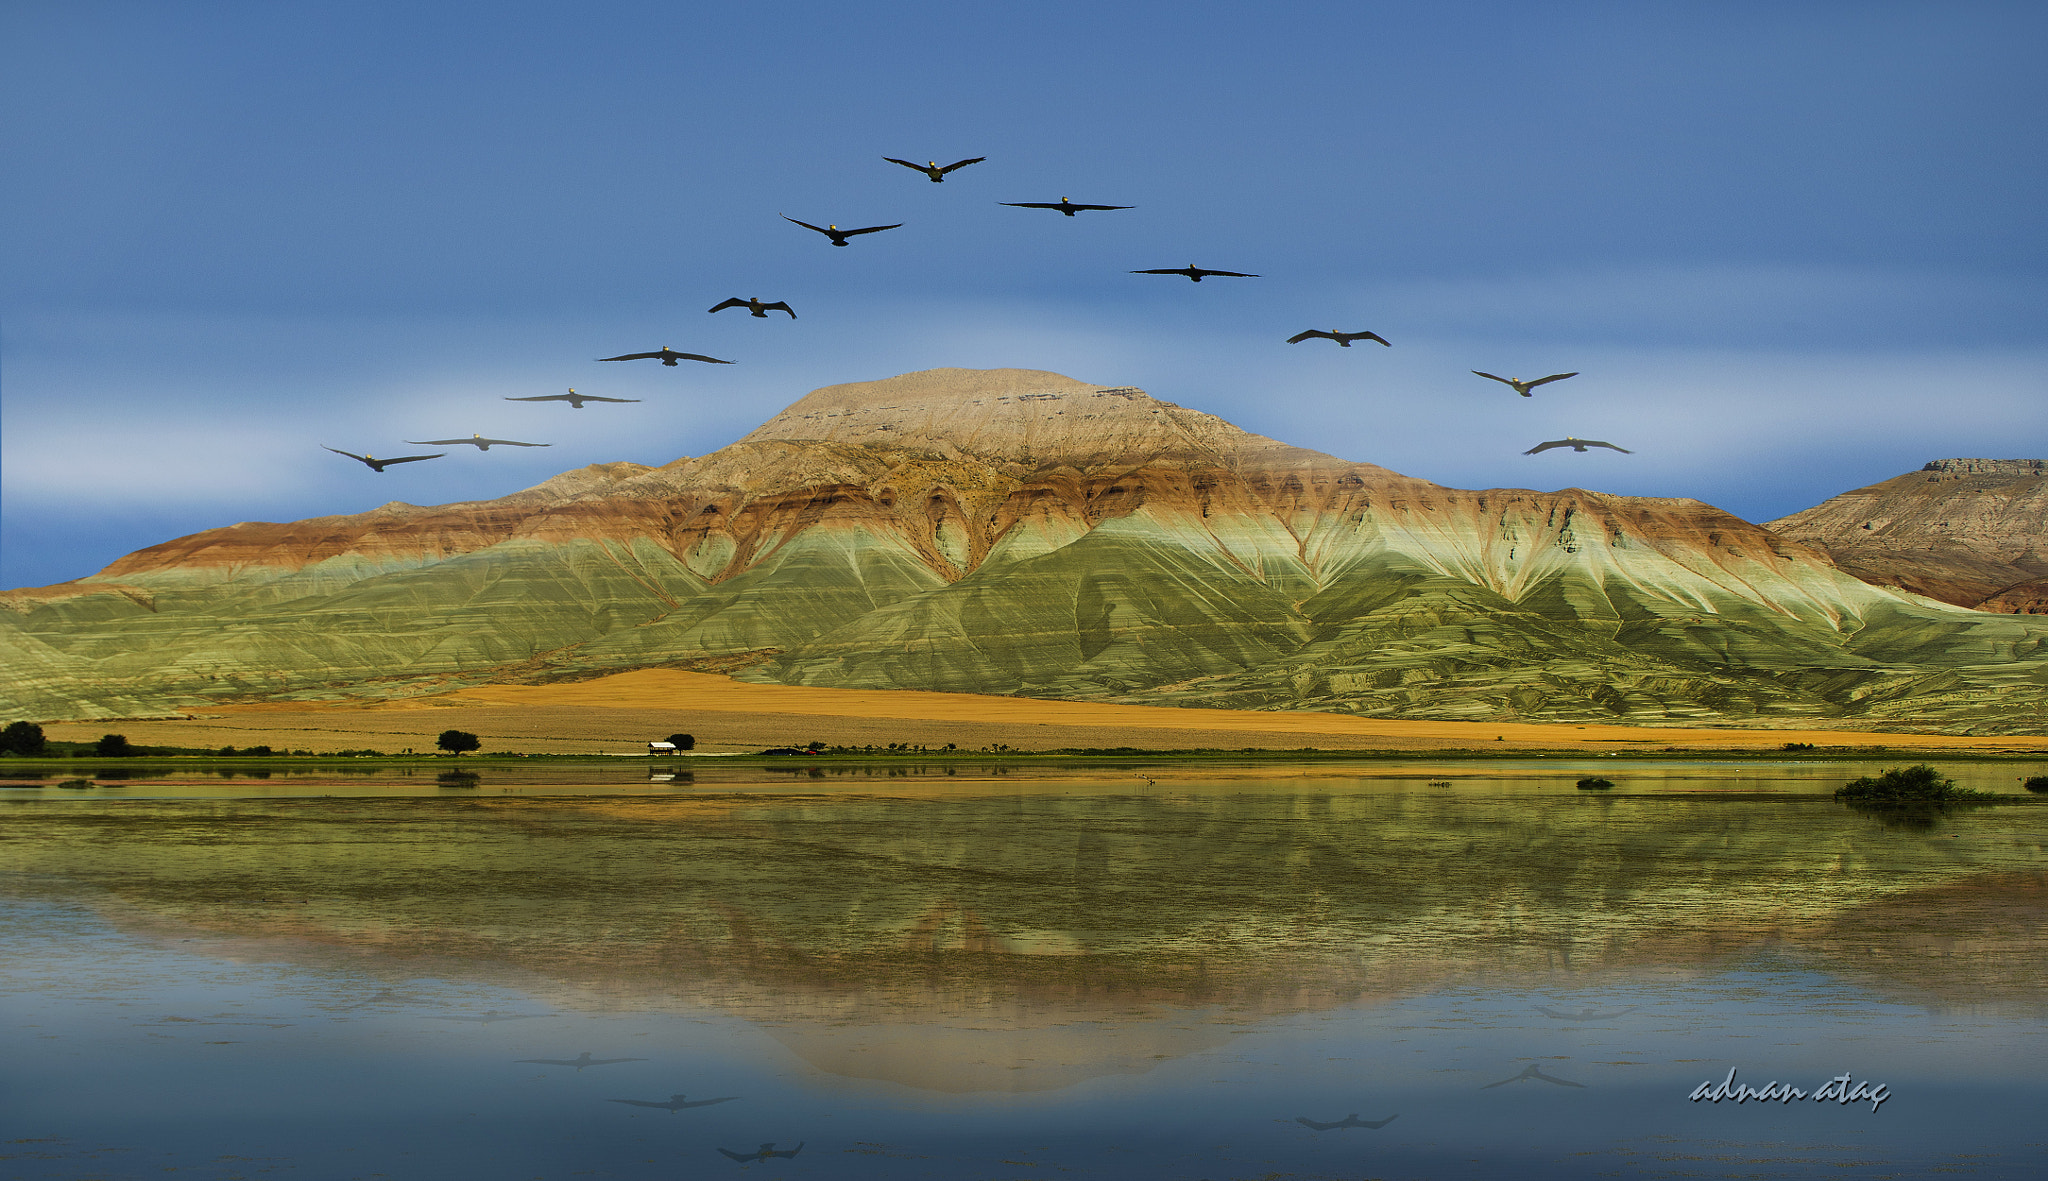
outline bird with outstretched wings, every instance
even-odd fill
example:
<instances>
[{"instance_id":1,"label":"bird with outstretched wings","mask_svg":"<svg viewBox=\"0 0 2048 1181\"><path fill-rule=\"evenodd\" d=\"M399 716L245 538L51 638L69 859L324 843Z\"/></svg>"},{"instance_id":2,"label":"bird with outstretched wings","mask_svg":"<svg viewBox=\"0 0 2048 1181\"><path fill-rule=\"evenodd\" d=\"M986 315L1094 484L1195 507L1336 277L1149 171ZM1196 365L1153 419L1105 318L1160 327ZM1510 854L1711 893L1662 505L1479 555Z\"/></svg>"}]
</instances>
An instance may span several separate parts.
<instances>
[{"instance_id":1,"label":"bird with outstretched wings","mask_svg":"<svg viewBox=\"0 0 2048 1181\"><path fill-rule=\"evenodd\" d=\"M767 318L767 311L780 310L788 314L792 320L796 318L794 311L786 301L764 302L755 297L744 298L731 297L707 310L713 314L729 308L741 307L749 309L751 316L758 318Z\"/></svg>"},{"instance_id":2,"label":"bird with outstretched wings","mask_svg":"<svg viewBox=\"0 0 2048 1181\"><path fill-rule=\"evenodd\" d=\"M942 167L934 161L921 165L902 159L885 157L886 160L925 174L932 183L942 183L946 175L963 167L985 161L985 156L960 160Z\"/></svg>"},{"instance_id":3,"label":"bird with outstretched wings","mask_svg":"<svg viewBox=\"0 0 2048 1181\"><path fill-rule=\"evenodd\" d=\"M579 1071L587 1067L648 1060L643 1058L594 1059L588 1051L584 1051L575 1059L562 1060L542 1059L514 1060L519 1063L525 1063L572 1067Z\"/></svg>"},{"instance_id":4,"label":"bird with outstretched wings","mask_svg":"<svg viewBox=\"0 0 2048 1181\"><path fill-rule=\"evenodd\" d=\"M1522 396L1527 397L1532 396L1531 392L1535 387L1576 376L1578 371L1555 374L1528 381L1498 376L1480 371L1470 371L1478 375L1511 386Z\"/></svg>"},{"instance_id":5,"label":"bird with outstretched wings","mask_svg":"<svg viewBox=\"0 0 2048 1181\"><path fill-rule=\"evenodd\" d=\"M1399 1113L1380 1121L1364 1121L1359 1119L1355 1113L1350 1113L1345 1119L1334 1122L1318 1122L1305 1117L1297 1117L1297 1122L1317 1131L1322 1131L1360 1127L1371 1129L1382 1128L1397 1118Z\"/></svg>"},{"instance_id":6,"label":"bird with outstretched wings","mask_svg":"<svg viewBox=\"0 0 2048 1181\"><path fill-rule=\"evenodd\" d=\"M1634 452L1603 441L1580 439L1568 436L1564 439L1544 442L1540 443L1522 454L1535 454L1549 449L1561 447L1572 447L1576 452L1585 453L1589 447L1601 447L1628 454Z\"/></svg>"},{"instance_id":7,"label":"bird with outstretched wings","mask_svg":"<svg viewBox=\"0 0 2048 1181\"><path fill-rule=\"evenodd\" d=\"M1134 270L1128 273L1141 274L1172 275L1184 276L1197 283L1201 282L1204 277L1214 276L1221 277L1261 277L1254 274L1200 268L1192 264L1184 268L1174 268L1139 270Z\"/></svg>"},{"instance_id":8,"label":"bird with outstretched wings","mask_svg":"<svg viewBox=\"0 0 2048 1181\"><path fill-rule=\"evenodd\" d=\"M365 464L375 471L381 474L389 465L412 462L444 457L445 453L439 453L431 455L420 455L381 459L366 455L355 454L323 445L323 449L349 457Z\"/></svg>"},{"instance_id":9,"label":"bird with outstretched wings","mask_svg":"<svg viewBox=\"0 0 2048 1181\"><path fill-rule=\"evenodd\" d=\"M721 1148L717 1150L729 1158L742 1163L765 1160L772 1158L794 1158L805 1145L801 1142L796 1149L775 1151L774 1142L765 1142L755 1152L743 1154Z\"/></svg>"},{"instance_id":10,"label":"bird with outstretched wings","mask_svg":"<svg viewBox=\"0 0 2048 1181\"><path fill-rule=\"evenodd\" d=\"M718 1104L735 1100L740 1097L722 1097L705 1100L688 1101L684 1094L674 1094L666 1101L661 1102L626 1099L613 1099L608 1101L622 1104L667 1110L672 1114L679 1110Z\"/></svg>"},{"instance_id":11,"label":"bird with outstretched wings","mask_svg":"<svg viewBox=\"0 0 2048 1181\"><path fill-rule=\"evenodd\" d=\"M1365 331L1350 333L1340 331L1306 330L1288 339L1287 343L1296 344L1314 338L1324 338L1332 340L1342 347L1349 348L1354 340L1369 339L1390 347L1390 342L1372 331Z\"/></svg>"},{"instance_id":12,"label":"bird with outstretched wings","mask_svg":"<svg viewBox=\"0 0 2048 1181\"><path fill-rule=\"evenodd\" d=\"M420 445L474 445L481 451L488 451L492 445L505 445L521 447L548 447L552 444L524 442L483 437L476 434L469 438L463 438L427 441L406 440L409 444Z\"/></svg>"},{"instance_id":13,"label":"bird with outstretched wings","mask_svg":"<svg viewBox=\"0 0 2048 1181\"><path fill-rule=\"evenodd\" d=\"M508 397L503 400L538 402L547 401L568 401L574 409L582 409L585 402L630 403L637 402L641 400L579 394L571 387L566 394L524 397Z\"/></svg>"},{"instance_id":14,"label":"bird with outstretched wings","mask_svg":"<svg viewBox=\"0 0 2048 1181\"><path fill-rule=\"evenodd\" d=\"M900 223L847 230L841 230L834 224L822 227L779 214L785 220L813 230L830 238L834 246L843 247L848 244L847 239L851 237L899 228L905 223Z\"/></svg>"},{"instance_id":15,"label":"bird with outstretched wings","mask_svg":"<svg viewBox=\"0 0 2048 1181\"><path fill-rule=\"evenodd\" d=\"M1531 1063L1518 1075L1483 1086L1479 1089L1489 1089L1521 1081L1530 1080L1541 1081L1557 1085L1584 1089L1586 1085L1549 1076L1541 1071L1539 1064Z\"/></svg>"},{"instance_id":16,"label":"bird with outstretched wings","mask_svg":"<svg viewBox=\"0 0 2048 1181\"><path fill-rule=\"evenodd\" d=\"M660 351L629 354L613 357L596 359L600 361L625 361L639 359L659 359L664 366L674 367L680 359L707 363L734 364L734 362L697 354L677 352L665 346Z\"/></svg>"},{"instance_id":17,"label":"bird with outstretched wings","mask_svg":"<svg viewBox=\"0 0 2048 1181\"><path fill-rule=\"evenodd\" d=\"M1073 203L1063 196L1058 203L1036 202L1023 202L1019 203L1001 202L997 204L1011 207L1056 210L1071 218L1079 211L1105 211L1131 209L1137 207Z\"/></svg>"}]
</instances>

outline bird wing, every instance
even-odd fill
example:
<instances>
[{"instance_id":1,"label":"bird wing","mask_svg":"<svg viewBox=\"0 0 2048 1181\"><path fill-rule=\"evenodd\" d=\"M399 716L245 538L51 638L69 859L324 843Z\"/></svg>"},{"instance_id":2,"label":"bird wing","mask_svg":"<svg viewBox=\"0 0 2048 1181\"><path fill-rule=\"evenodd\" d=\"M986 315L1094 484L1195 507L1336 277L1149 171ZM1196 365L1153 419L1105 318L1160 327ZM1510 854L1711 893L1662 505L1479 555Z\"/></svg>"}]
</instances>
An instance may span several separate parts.
<instances>
[{"instance_id":1,"label":"bird wing","mask_svg":"<svg viewBox=\"0 0 2048 1181\"><path fill-rule=\"evenodd\" d=\"M926 166L913 163L909 161L896 158L885 157L884 159L923 173L928 171Z\"/></svg>"},{"instance_id":2,"label":"bird wing","mask_svg":"<svg viewBox=\"0 0 2048 1181\"><path fill-rule=\"evenodd\" d=\"M384 464L392 464L418 461L444 457L445 453L438 453L430 455L407 456L380 460L376 461Z\"/></svg>"},{"instance_id":3,"label":"bird wing","mask_svg":"<svg viewBox=\"0 0 2048 1181\"><path fill-rule=\"evenodd\" d=\"M1620 1016L1633 1011L1638 1007L1632 1006L1615 1012L1605 1013L1588 1013L1592 1019L1608 1019Z\"/></svg>"},{"instance_id":4,"label":"bird wing","mask_svg":"<svg viewBox=\"0 0 2048 1181\"><path fill-rule=\"evenodd\" d=\"M840 231L840 235L846 237L882 231L901 227L904 223L896 223L894 224L869 227L851 230Z\"/></svg>"},{"instance_id":5,"label":"bird wing","mask_svg":"<svg viewBox=\"0 0 2048 1181\"><path fill-rule=\"evenodd\" d=\"M734 364L735 362L710 357L702 355L676 352L670 355L680 359L685 359L709 363Z\"/></svg>"},{"instance_id":6,"label":"bird wing","mask_svg":"<svg viewBox=\"0 0 2048 1181\"><path fill-rule=\"evenodd\" d=\"M1537 1006L1536 1011L1553 1018L1560 1019L1571 1019L1573 1015L1559 1012L1542 1006ZM1533 453L1533 451L1523 453L1528 454ZM1551 444L1545 444L1542 446L1548 446Z\"/></svg>"},{"instance_id":7,"label":"bird wing","mask_svg":"<svg viewBox=\"0 0 2048 1181\"><path fill-rule=\"evenodd\" d=\"M1542 442L1522 454L1532 455L1552 448L1570 446L1572 442L1564 440ZM1564 1017L1567 1015L1557 1014L1550 1014L1554 1016Z\"/></svg>"},{"instance_id":8,"label":"bird wing","mask_svg":"<svg viewBox=\"0 0 2048 1181\"><path fill-rule=\"evenodd\" d=\"M576 400L572 395L547 395L545 396L517 397L506 397L502 400L532 401L555 400Z\"/></svg>"},{"instance_id":9,"label":"bird wing","mask_svg":"<svg viewBox=\"0 0 2048 1181\"><path fill-rule=\"evenodd\" d=\"M608 358L600 358L599 361L621 361L625 360L658 358L663 355L659 352L642 352L644 353L629 354Z\"/></svg>"},{"instance_id":10,"label":"bird wing","mask_svg":"<svg viewBox=\"0 0 2048 1181\"><path fill-rule=\"evenodd\" d=\"M1579 375L1576 371L1565 373L1555 374L1525 383L1529 388Z\"/></svg>"},{"instance_id":11,"label":"bird wing","mask_svg":"<svg viewBox=\"0 0 2048 1181\"><path fill-rule=\"evenodd\" d=\"M1399 1112L1395 1115L1380 1121L1361 1121L1361 1126L1373 1129L1378 1129L1383 1127L1397 1119Z\"/></svg>"},{"instance_id":12,"label":"bird wing","mask_svg":"<svg viewBox=\"0 0 2048 1181\"><path fill-rule=\"evenodd\" d=\"M514 1060L518 1063L575 1066L580 1064L578 1060L559 1060L537 1059L530 1059L526 1060Z\"/></svg>"},{"instance_id":13,"label":"bird wing","mask_svg":"<svg viewBox=\"0 0 2048 1181\"><path fill-rule=\"evenodd\" d=\"M1539 1069L1528 1077L1554 1084L1584 1089L1586 1085L1566 1080L1560 1079L1545 1075Z\"/></svg>"},{"instance_id":14,"label":"bird wing","mask_svg":"<svg viewBox=\"0 0 2048 1181\"><path fill-rule=\"evenodd\" d=\"M1294 344L1313 338L1321 338L1338 339L1336 334L1323 330L1306 330L1295 336L1288 339L1287 343Z\"/></svg>"},{"instance_id":15,"label":"bird wing","mask_svg":"<svg viewBox=\"0 0 2048 1181\"><path fill-rule=\"evenodd\" d=\"M1022 203L1015 203L999 202L999 205L1014 207L1050 209L1058 209L1071 206L1063 206L1057 203L1034 202Z\"/></svg>"},{"instance_id":16,"label":"bird wing","mask_svg":"<svg viewBox=\"0 0 2048 1181\"><path fill-rule=\"evenodd\" d=\"M515 441L509 440L489 440L489 442L498 445L507 445L523 447L548 447L552 444Z\"/></svg>"},{"instance_id":17,"label":"bird wing","mask_svg":"<svg viewBox=\"0 0 2048 1181\"><path fill-rule=\"evenodd\" d=\"M721 1148L717 1148L720 1153L737 1162L746 1163L761 1159L760 1154L740 1154Z\"/></svg>"},{"instance_id":18,"label":"bird wing","mask_svg":"<svg viewBox=\"0 0 2048 1181\"><path fill-rule=\"evenodd\" d=\"M500 442L497 440L487 440L475 438L465 438L463 439L429 440L404 440L410 444L419 445L444 445L490 443Z\"/></svg>"},{"instance_id":19,"label":"bird wing","mask_svg":"<svg viewBox=\"0 0 2048 1181\"><path fill-rule=\"evenodd\" d=\"M1479 371L1470 371L1477 375L1512 386L1515 384L1512 380L1485 372Z\"/></svg>"},{"instance_id":20,"label":"bird wing","mask_svg":"<svg viewBox=\"0 0 2048 1181\"><path fill-rule=\"evenodd\" d=\"M761 1154L765 1157L772 1157L793 1158L804 1148L804 1143L800 1143L797 1149L782 1151L771 1151Z\"/></svg>"},{"instance_id":21,"label":"bird wing","mask_svg":"<svg viewBox=\"0 0 2048 1181\"><path fill-rule=\"evenodd\" d=\"M1499 1086L1508 1084L1516 1081L1520 1081L1527 1076L1523 1074L1491 1084L1488 1084L1478 1089L1492 1089Z\"/></svg>"},{"instance_id":22,"label":"bird wing","mask_svg":"<svg viewBox=\"0 0 2048 1181\"><path fill-rule=\"evenodd\" d=\"M1189 268L1165 268L1162 269L1134 270L1128 273L1168 275L1189 275Z\"/></svg>"},{"instance_id":23,"label":"bird wing","mask_svg":"<svg viewBox=\"0 0 2048 1181\"><path fill-rule=\"evenodd\" d=\"M1297 1122L1317 1131L1327 1130L1340 1126L1335 1123L1324 1123L1311 1120L1306 1117L1297 1117Z\"/></svg>"},{"instance_id":24,"label":"bird wing","mask_svg":"<svg viewBox=\"0 0 2048 1181\"><path fill-rule=\"evenodd\" d=\"M614 1064L635 1061L645 1061L648 1059L628 1057L629 1058L607 1059L594 1059L584 1064L591 1065Z\"/></svg>"},{"instance_id":25,"label":"bird wing","mask_svg":"<svg viewBox=\"0 0 2048 1181\"><path fill-rule=\"evenodd\" d=\"M778 310L784 310L792 319L796 318L796 315L791 307L784 300L761 305L763 311Z\"/></svg>"},{"instance_id":26,"label":"bird wing","mask_svg":"<svg viewBox=\"0 0 2048 1181\"><path fill-rule=\"evenodd\" d=\"M733 307L748 307L752 306L746 301L738 298L729 298L707 310L714 313Z\"/></svg>"},{"instance_id":27,"label":"bird wing","mask_svg":"<svg viewBox=\"0 0 2048 1181\"><path fill-rule=\"evenodd\" d=\"M832 231L826 229L821 227L779 214L778 216L782 216L786 220L828 236L831 236Z\"/></svg>"},{"instance_id":28,"label":"bird wing","mask_svg":"<svg viewBox=\"0 0 2048 1181\"><path fill-rule=\"evenodd\" d=\"M940 169L942 175L972 164L983 162L986 157L975 157L977 158L963 159Z\"/></svg>"},{"instance_id":29,"label":"bird wing","mask_svg":"<svg viewBox=\"0 0 2048 1181\"><path fill-rule=\"evenodd\" d=\"M1585 440L1580 441L1592 446L1597 446L1612 449L1624 453L1634 453L1627 449L1621 448L1613 444L1601 441Z\"/></svg>"},{"instance_id":30,"label":"bird wing","mask_svg":"<svg viewBox=\"0 0 2048 1181\"><path fill-rule=\"evenodd\" d=\"M653 1108L670 1108L669 1103L623 1099L611 1099L610 1102Z\"/></svg>"},{"instance_id":31,"label":"bird wing","mask_svg":"<svg viewBox=\"0 0 2048 1181\"><path fill-rule=\"evenodd\" d=\"M735 1100L740 1097L720 1097L718 1098L681 1103L680 1107L694 1107L712 1105Z\"/></svg>"},{"instance_id":32,"label":"bird wing","mask_svg":"<svg viewBox=\"0 0 2048 1181\"><path fill-rule=\"evenodd\" d=\"M1258 275L1245 273L1199 268L1190 268L1204 276L1243 277L1259 277Z\"/></svg>"},{"instance_id":33,"label":"bird wing","mask_svg":"<svg viewBox=\"0 0 2048 1181\"><path fill-rule=\"evenodd\" d=\"M1391 347L1391 342L1373 332L1368 331L1360 333L1348 334L1353 340L1364 339L1372 340L1382 344L1384 346Z\"/></svg>"},{"instance_id":34,"label":"bird wing","mask_svg":"<svg viewBox=\"0 0 2048 1181\"><path fill-rule=\"evenodd\" d=\"M1080 210L1099 210L1103 211L1112 210L1131 209L1137 207L1068 203L1065 208Z\"/></svg>"},{"instance_id":35,"label":"bird wing","mask_svg":"<svg viewBox=\"0 0 2048 1181\"><path fill-rule=\"evenodd\" d=\"M366 463L370 462L366 456L360 455L321 445L326 449L337 454L341 454L350 458Z\"/></svg>"}]
</instances>

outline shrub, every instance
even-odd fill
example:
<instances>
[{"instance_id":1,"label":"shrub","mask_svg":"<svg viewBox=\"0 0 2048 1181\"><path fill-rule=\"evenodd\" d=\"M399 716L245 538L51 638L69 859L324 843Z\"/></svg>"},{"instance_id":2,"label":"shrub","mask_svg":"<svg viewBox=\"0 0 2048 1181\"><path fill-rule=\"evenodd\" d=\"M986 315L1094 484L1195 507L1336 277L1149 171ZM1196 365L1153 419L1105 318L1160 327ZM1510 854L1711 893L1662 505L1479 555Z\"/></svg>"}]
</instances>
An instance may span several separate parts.
<instances>
[{"instance_id":1,"label":"shrub","mask_svg":"<svg viewBox=\"0 0 2048 1181\"><path fill-rule=\"evenodd\" d=\"M1815 749L1814 744L1810 743L1792 742L1788 742L1783 745L1782 749L1787 752L1802 751L1810 751Z\"/></svg>"},{"instance_id":2,"label":"shrub","mask_svg":"<svg viewBox=\"0 0 2048 1181\"><path fill-rule=\"evenodd\" d=\"M2027 778L2023 785L2027 791L2038 793L2048 793L2048 776L2037 776Z\"/></svg>"},{"instance_id":3,"label":"shrub","mask_svg":"<svg viewBox=\"0 0 2048 1181\"><path fill-rule=\"evenodd\" d=\"M691 750L694 748L694 735L683 733L669 735L666 741L674 745L677 751Z\"/></svg>"},{"instance_id":4,"label":"shrub","mask_svg":"<svg viewBox=\"0 0 2048 1181\"><path fill-rule=\"evenodd\" d=\"M77 778L62 780L55 785L59 788L64 789L81 790L93 788L97 785L91 779Z\"/></svg>"},{"instance_id":5,"label":"shrub","mask_svg":"<svg viewBox=\"0 0 2048 1181\"><path fill-rule=\"evenodd\" d=\"M42 756L46 750L46 738L40 726L26 721L17 721L8 724L0 733L0 752L30 757Z\"/></svg>"},{"instance_id":6,"label":"shrub","mask_svg":"<svg viewBox=\"0 0 2048 1181\"><path fill-rule=\"evenodd\" d=\"M1611 780L1595 776L1582 778L1577 781L1576 787L1580 790L1608 790L1614 786Z\"/></svg>"},{"instance_id":7,"label":"shrub","mask_svg":"<svg viewBox=\"0 0 2048 1181\"><path fill-rule=\"evenodd\" d=\"M123 734L105 734L98 741L94 750L95 755L103 757L122 757L132 755L135 751Z\"/></svg>"},{"instance_id":8,"label":"shrub","mask_svg":"<svg viewBox=\"0 0 2048 1181\"><path fill-rule=\"evenodd\" d=\"M1835 791L1834 798L1865 805L1914 805L1937 804L1984 795L1957 788L1953 782L1928 765L1922 764L1909 767L1888 769L1875 777L1859 777Z\"/></svg>"},{"instance_id":9,"label":"shrub","mask_svg":"<svg viewBox=\"0 0 2048 1181\"><path fill-rule=\"evenodd\" d=\"M480 749L480 739L472 733L451 729L443 732L437 738L437 747L459 757L460 753Z\"/></svg>"}]
</instances>

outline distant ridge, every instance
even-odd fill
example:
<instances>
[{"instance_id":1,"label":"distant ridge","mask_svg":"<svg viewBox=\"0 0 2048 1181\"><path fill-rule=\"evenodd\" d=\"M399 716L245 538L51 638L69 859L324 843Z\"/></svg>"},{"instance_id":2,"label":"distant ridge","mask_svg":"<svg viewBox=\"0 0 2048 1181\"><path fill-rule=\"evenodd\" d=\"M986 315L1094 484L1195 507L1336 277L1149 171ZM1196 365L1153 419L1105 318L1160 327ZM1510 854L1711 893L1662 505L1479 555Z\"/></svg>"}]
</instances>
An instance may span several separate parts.
<instances>
[{"instance_id":1,"label":"distant ridge","mask_svg":"<svg viewBox=\"0 0 2048 1181\"><path fill-rule=\"evenodd\" d=\"M2036 725L2048 622L1971 612L1873 586L1841 571L1820 552L1693 500L1508 489L1460 491L1273 440L1125 386L1091 384L1044 371L943 369L814 390L729 447L662 465L594 464L498 500L411 507L281 524L246 523L153 545L77 582L0 594L1 709L26 718L158 713L220 701L404 696L480 682L572 678L651 665L728 671L754 681L1429 718L1684 722L1781 717L2000 729ZM1942 481L2018 478L1935 472Z\"/></svg>"}]
</instances>

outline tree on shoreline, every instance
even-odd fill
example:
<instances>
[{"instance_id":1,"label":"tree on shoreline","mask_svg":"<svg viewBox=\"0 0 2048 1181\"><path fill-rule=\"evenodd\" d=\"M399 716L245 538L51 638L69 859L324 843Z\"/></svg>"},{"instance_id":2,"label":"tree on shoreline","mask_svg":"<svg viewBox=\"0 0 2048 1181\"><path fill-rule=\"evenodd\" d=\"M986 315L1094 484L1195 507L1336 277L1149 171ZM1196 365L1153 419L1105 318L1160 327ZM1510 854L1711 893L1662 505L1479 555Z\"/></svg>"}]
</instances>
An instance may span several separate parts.
<instances>
[{"instance_id":1,"label":"tree on shoreline","mask_svg":"<svg viewBox=\"0 0 2048 1181\"><path fill-rule=\"evenodd\" d=\"M441 732L437 740L437 747L458 757L462 752L480 750L480 740L475 734L454 729Z\"/></svg>"}]
</instances>

